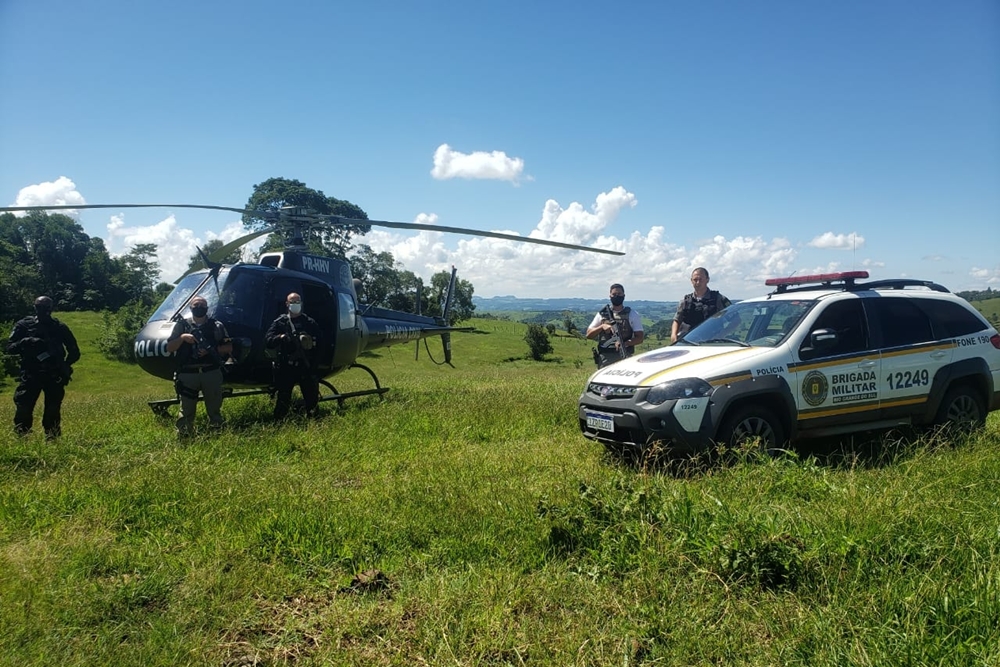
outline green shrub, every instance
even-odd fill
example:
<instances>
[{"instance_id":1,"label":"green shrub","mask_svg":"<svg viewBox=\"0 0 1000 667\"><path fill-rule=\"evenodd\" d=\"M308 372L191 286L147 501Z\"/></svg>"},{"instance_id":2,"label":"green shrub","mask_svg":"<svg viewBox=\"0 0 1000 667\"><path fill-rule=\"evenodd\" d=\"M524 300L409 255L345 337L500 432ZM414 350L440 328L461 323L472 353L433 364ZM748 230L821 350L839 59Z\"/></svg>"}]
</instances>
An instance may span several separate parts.
<instances>
[{"instance_id":1,"label":"green shrub","mask_svg":"<svg viewBox=\"0 0 1000 667\"><path fill-rule=\"evenodd\" d=\"M152 311L150 306L140 301L132 301L114 313L107 311L102 311L103 332L97 342L98 347L105 357L111 360L129 363L137 363L135 352L134 339L136 335L143 327Z\"/></svg>"},{"instance_id":2,"label":"green shrub","mask_svg":"<svg viewBox=\"0 0 1000 667\"><path fill-rule=\"evenodd\" d=\"M548 334L542 326L538 324L529 324L524 339L529 347L529 354L531 359L538 361L542 360L545 355L553 352L553 348L549 338Z\"/></svg>"}]
</instances>

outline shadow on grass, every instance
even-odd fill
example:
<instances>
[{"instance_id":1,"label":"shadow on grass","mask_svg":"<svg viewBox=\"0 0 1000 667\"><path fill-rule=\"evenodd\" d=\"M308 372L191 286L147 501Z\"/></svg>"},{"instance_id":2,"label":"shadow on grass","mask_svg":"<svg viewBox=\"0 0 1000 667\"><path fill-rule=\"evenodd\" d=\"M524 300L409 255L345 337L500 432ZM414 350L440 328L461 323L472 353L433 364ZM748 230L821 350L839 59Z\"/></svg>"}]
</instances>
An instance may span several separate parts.
<instances>
[{"instance_id":1,"label":"shadow on grass","mask_svg":"<svg viewBox=\"0 0 1000 667\"><path fill-rule=\"evenodd\" d=\"M920 429L913 427L891 429L893 430L804 440L784 450L768 453L760 449L756 443L749 443L739 450L718 449L714 451L698 453L681 452L655 441L641 451L630 447L605 446L605 459L609 464L627 468L644 473L668 475L680 479L688 479L702 476L737 465L760 463L775 459L810 460L821 466L837 470L868 469L879 469L893 466L910 459L922 452L961 447L970 437L968 432L945 429Z\"/></svg>"}]
</instances>

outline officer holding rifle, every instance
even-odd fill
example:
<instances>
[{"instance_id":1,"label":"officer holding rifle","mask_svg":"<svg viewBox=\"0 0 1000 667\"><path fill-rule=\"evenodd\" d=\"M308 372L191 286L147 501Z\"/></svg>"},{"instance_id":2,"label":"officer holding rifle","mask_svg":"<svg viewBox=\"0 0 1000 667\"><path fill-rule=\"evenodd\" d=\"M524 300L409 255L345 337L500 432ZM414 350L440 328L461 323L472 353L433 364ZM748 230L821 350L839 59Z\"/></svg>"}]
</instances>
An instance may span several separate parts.
<instances>
[{"instance_id":1,"label":"officer holding rifle","mask_svg":"<svg viewBox=\"0 0 1000 667\"><path fill-rule=\"evenodd\" d=\"M168 339L165 351L176 354L175 388L180 402L180 413L176 424L178 436L184 438L192 435L199 393L203 396L211 428L221 428L224 424L221 409L223 398L223 377L222 373L223 357L232 353L232 343L224 324L208 316L208 302L203 296L196 296L190 301L191 318L177 321Z\"/></svg>"},{"instance_id":2,"label":"officer holding rifle","mask_svg":"<svg viewBox=\"0 0 1000 667\"><path fill-rule=\"evenodd\" d=\"M586 338L598 340L598 345L594 352L595 363L601 368L633 355L635 347L643 341L644 336L641 318L638 312L624 305L625 291L621 284L615 283L610 286L609 304L596 314L586 332Z\"/></svg>"}]
</instances>

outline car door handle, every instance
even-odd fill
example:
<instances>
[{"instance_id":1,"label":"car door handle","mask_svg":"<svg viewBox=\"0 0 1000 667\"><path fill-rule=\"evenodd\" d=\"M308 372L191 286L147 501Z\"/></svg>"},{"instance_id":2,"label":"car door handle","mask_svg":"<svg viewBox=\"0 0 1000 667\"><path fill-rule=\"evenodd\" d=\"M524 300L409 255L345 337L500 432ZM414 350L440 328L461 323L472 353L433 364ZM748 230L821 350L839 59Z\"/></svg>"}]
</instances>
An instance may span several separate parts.
<instances>
[{"instance_id":1,"label":"car door handle","mask_svg":"<svg viewBox=\"0 0 1000 667\"><path fill-rule=\"evenodd\" d=\"M867 360L859 363L858 367L863 369L867 369L875 367L877 362L873 360Z\"/></svg>"},{"instance_id":2,"label":"car door handle","mask_svg":"<svg viewBox=\"0 0 1000 667\"><path fill-rule=\"evenodd\" d=\"M945 351L940 350L932 352L931 352L929 356L930 356L934 359L940 359L944 358L947 354L947 352Z\"/></svg>"}]
</instances>

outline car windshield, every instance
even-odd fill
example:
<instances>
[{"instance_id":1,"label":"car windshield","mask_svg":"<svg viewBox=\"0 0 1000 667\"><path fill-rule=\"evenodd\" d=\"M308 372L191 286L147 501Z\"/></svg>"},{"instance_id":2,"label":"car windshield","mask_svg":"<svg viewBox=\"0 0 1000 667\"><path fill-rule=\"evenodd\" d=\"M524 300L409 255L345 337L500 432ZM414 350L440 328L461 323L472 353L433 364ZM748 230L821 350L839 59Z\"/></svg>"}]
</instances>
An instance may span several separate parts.
<instances>
[{"instance_id":1,"label":"car windshield","mask_svg":"<svg viewBox=\"0 0 1000 667\"><path fill-rule=\"evenodd\" d=\"M151 322L170 319L182 304L188 302L195 292L207 300L210 314L214 312L215 306L219 299L219 285L224 285L229 271L227 267L220 271L216 280L208 280L204 285L200 284L206 279L206 273L200 272L186 276L180 281L163 302L151 316L148 321ZM190 309L186 304L180 315L190 317Z\"/></svg>"},{"instance_id":2,"label":"car windshield","mask_svg":"<svg viewBox=\"0 0 1000 667\"><path fill-rule=\"evenodd\" d=\"M791 300L771 301L738 302L709 318L679 339L676 345L733 345L763 347L774 347L782 343L815 304L815 300Z\"/></svg>"}]
</instances>

